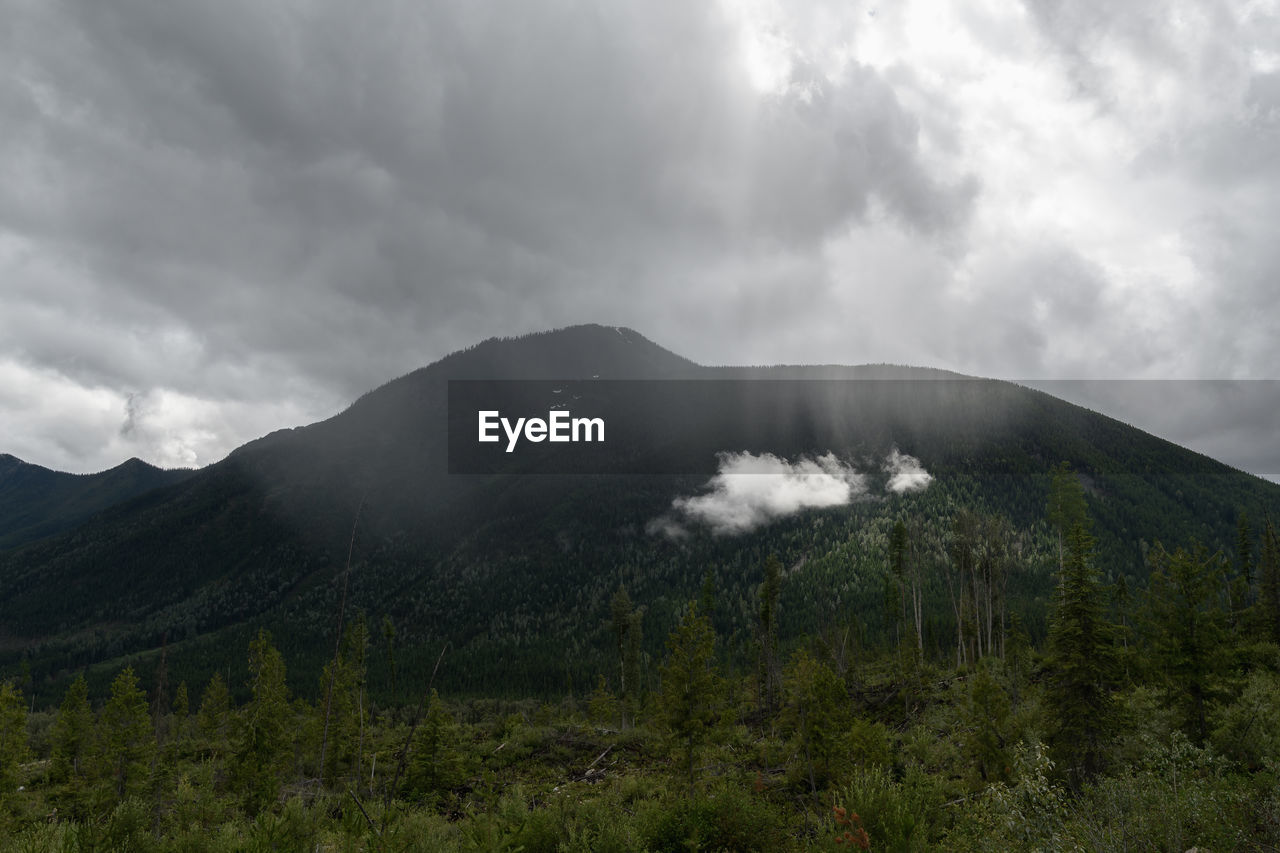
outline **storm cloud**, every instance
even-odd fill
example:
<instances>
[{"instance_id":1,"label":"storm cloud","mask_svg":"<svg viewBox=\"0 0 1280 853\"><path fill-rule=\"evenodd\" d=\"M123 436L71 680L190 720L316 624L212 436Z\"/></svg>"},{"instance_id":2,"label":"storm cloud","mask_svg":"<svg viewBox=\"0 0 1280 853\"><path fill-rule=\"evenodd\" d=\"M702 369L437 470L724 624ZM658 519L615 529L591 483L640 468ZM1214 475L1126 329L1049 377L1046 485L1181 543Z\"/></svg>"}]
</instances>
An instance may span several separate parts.
<instances>
[{"instance_id":1,"label":"storm cloud","mask_svg":"<svg viewBox=\"0 0 1280 853\"><path fill-rule=\"evenodd\" d=\"M204 465L265 431L331 416L364 391L480 339L586 322L625 325L700 363L911 363L1012 378L1271 378L1280 349L1280 313L1269 309L1280 260L1270 224L1280 218L1280 52L1276 10L1205 3L1053 3L941 9L932 4L808 3L802 11L762 0L693 3L271 2L0 0L0 369L0 450L61 470L100 470L134 454L163 465ZM1253 459L1265 423L1197 439Z\"/></svg>"}]
</instances>

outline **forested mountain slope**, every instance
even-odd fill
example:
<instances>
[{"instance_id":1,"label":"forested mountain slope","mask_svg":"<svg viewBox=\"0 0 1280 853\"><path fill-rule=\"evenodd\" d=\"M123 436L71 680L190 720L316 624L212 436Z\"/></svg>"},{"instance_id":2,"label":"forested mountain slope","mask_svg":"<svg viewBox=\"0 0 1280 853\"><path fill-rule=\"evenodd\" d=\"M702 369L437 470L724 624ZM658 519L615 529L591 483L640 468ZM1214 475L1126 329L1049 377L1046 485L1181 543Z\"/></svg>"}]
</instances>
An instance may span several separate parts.
<instances>
[{"instance_id":1,"label":"forested mountain slope","mask_svg":"<svg viewBox=\"0 0 1280 853\"><path fill-rule=\"evenodd\" d=\"M10 548L71 528L96 513L113 505L156 488L183 480L194 472L188 470L163 470L133 458L109 470L93 474L77 475L54 471L28 463L7 454L0 454L0 549Z\"/></svg>"},{"instance_id":2,"label":"forested mountain slope","mask_svg":"<svg viewBox=\"0 0 1280 853\"><path fill-rule=\"evenodd\" d=\"M314 692L345 591L347 614L363 609L373 624L389 616L405 671L421 673L449 646L438 683L451 689L488 693L556 693L588 687L610 653L608 601L621 584L645 611L645 649L654 658L684 603L705 586L713 591L714 621L731 655L750 646L763 558L777 552L786 568L779 622L782 638L851 628L854 642L873 646L898 629L888 602L888 541L895 522L906 519L919 561L925 640L940 655L956 644L955 521L961 510L1002 519L1008 565L1002 570L1000 604L1042 636L1055 547L1044 520L1050 470L1064 460L1080 473L1099 540L1098 565L1112 581L1145 579L1144 550L1159 540L1171 546L1197 539L1212 548L1231 549L1238 513L1280 515L1280 488L1105 417L1016 385L901 367L706 368L688 361L623 328L583 326L512 340L491 340L386 384L327 421L267 435L186 479L121 501L67 533L0 551L0 667L15 671L25 658L37 693L87 665L104 679L127 659L144 673L155 666L163 646L170 670L199 683L217 668L243 669L241 649L256 626L271 627L300 692ZM483 476L449 476L446 430L448 379L542 379L567 380L824 380L795 383L796 416L780 414L775 400L690 402L687 452L714 465L717 451L772 452L788 459L834 453L866 476L866 493L849 504L797 512L735 535L719 535L692 521L673 539L651 524L671 512L673 498L703 494L706 474L535 476L518 467ZM923 491L895 493L881 461L894 450L913 456L933 478ZM634 435L657 431L662 414L627 410ZM593 402L612 424L625 401L606 396ZM856 406L837 379L859 379Z\"/></svg>"}]
</instances>

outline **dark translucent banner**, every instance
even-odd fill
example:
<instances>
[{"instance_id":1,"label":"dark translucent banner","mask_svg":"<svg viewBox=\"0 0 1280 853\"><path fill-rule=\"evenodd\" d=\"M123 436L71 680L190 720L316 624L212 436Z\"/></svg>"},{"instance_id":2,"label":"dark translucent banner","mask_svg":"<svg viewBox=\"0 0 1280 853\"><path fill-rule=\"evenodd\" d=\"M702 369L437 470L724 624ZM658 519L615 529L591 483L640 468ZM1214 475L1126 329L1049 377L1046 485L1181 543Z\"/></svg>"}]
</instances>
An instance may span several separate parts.
<instances>
[{"instance_id":1,"label":"dark translucent banner","mask_svg":"<svg viewBox=\"0 0 1280 853\"><path fill-rule=\"evenodd\" d=\"M879 464L892 452L911 455L931 469L1023 474L1040 472L1063 460L1099 473L1221 473L1227 469L1212 459L1174 444L1214 448L1216 457L1261 475L1274 471L1280 384L1272 382L1040 381L1023 383L978 379L834 379L580 380L457 380L449 381L448 431L449 472L453 474L715 474L726 454L768 454L785 459L830 457L859 466Z\"/></svg>"}]
</instances>

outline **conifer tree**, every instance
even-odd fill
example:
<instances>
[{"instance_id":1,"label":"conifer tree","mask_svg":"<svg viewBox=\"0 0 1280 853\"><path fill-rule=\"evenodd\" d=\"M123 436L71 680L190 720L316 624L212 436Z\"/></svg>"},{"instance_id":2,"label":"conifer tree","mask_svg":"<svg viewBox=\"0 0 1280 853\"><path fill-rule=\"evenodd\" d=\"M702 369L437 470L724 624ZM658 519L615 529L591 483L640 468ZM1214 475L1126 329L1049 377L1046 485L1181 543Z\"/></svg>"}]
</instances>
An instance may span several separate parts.
<instances>
[{"instance_id":1,"label":"conifer tree","mask_svg":"<svg viewBox=\"0 0 1280 853\"><path fill-rule=\"evenodd\" d=\"M200 748L209 756L216 759L226 755L230 750L229 740L230 732L230 697L226 683L219 672L215 672L202 693L201 702L196 721L196 727Z\"/></svg>"},{"instance_id":2,"label":"conifer tree","mask_svg":"<svg viewBox=\"0 0 1280 853\"><path fill-rule=\"evenodd\" d=\"M321 689L330 691L329 713L330 721L323 773L325 781L331 784L348 771L358 778L363 760L363 742L368 710L366 697L368 633L363 611L345 630L339 655L325 666L321 679Z\"/></svg>"},{"instance_id":3,"label":"conifer tree","mask_svg":"<svg viewBox=\"0 0 1280 853\"><path fill-rule=\"evenodd\" d=\"M148 769L156 746L147 699L132 668L128 667L113 680L110 697L104 707L98 722L97 745L97 759L99 763L99 776L108 780L111 784L116 798L121 799L144 788Z\"/></svg>"},{"instance_id":4,"label":"conifer tree","mask_svg":"<svg viewBox=\"0 0 1280 853\"><path fill-rule=\"evenodd\" d=\"M712 569L707 569L704 575L699 597L699 612L703 613L708 619L714 619L714 615L716 603L716 593L715 574Z\"/></svg>"},{"instance_id":5,"label":"conifer tree","mask_svg":"<svg viewBox=\"0 0 1280 853\"><path fill-rule=\"evenodd\" d=\"M172 707L172 715L174 726L174 734L177 739L181 740L189 736L188 720L190 715L190 704L188 687L185 681L181 681L176 689Z\"/></svg>"},{"instance_id":6,"label":"conifer tree","mask_svg":"<svg viewBox=\"0 0 1280 853\"><path fill-rule=\"evenodd\" d=\"M906 524L901 520L897 520L892 529L889 542L890 567L899 585L903 611L910 609L910 621L915 636L916 652L923 653L923 627L922 596L918 567L912 556L911 540Z\"/></svg>"},{"instance_id":7,"label":"conifer tree","mask_svg":"<svg viewBox=\"0 0 1280 853\"><path fill-rule=\"evenodd\" d=\"M1280 644L1280 544L1272 521L1268 517L1263 528L1260 557L1258 565L1260 589L1260 601L1263 618L1264 635L1273 642Z\"/></svg>"},{"instance_id":8,"label":"conifer tree","mask_svg":"<svg viewBox=\"0 0 1280 853\"><path fill-rule=\"evenodd\" d=\"M1254 562L1252 540L1252 533L1247 513L1242 511L1239 515L1237 521L1236 561L1237 572L1235 589L1233 587L1233 611L1247 608L1252 602L1254 579Z\"/></svg>"},{"instance_id":9,"label":"conifer tree","mask_svg":"<svg viewBox=\"0 0 1280 853\"><path fill-rule=\"evenodd\" d=\"M696 602L690 602L687 612L679 625L668 638L668 658L661 670L661 706L667 727L677 741L691 796L694 788L696 753L710 737L718 720L721 680L715 669L714 647L715 636L708 619L699 613Z\"/></svg>"},{"instance_id":10,"label":"conifer tree","mask_svg":"<svg viewBox=\"0 0 1280 853\"><path fill-rule=\"evenodd\" d=\"M1115 628L1107 619L1102 584L1092 560L1093 540L1082 523L1075 523L1066 536L1064 567L1061 573L1049 633L1047 697L1055 719L1053 743L1072 782L1076 787L1102 770L1108 741L1114 722L1112 694L1116 679Z\"/></svg>"},{"instance_id":11,"label":"conifer tree","mask_svg":"<svg viewBox=\"0 0 1280 853\"><path fill-rule=\"evenodd\" d=\"M784 689L787 701L786 716L796 742L796 754L805 762L806 780L812 794L816 794L819 787L825 787L841 768L837 766L840 756L848 753L846 736L852 723L852 714L844 685L834 671L807 650L801 650L792 659L785 674Z\"/></svg>"},{"instance_id":12,"label":"conifer tree","mask_svg":"<svg viewBox=\"0 0 1280 853\"><path fill-rule=\"evenodd\" d=\"M633 608L625 587L620 587L610 603L610 627L615 638L620 670L619 712L621 716L620 727L626 728L629 716L632 720L639 706L641 671L641 655L643 635L643 608Z\"/></svg>"},{"instance_id":13,"label":"conifer tree","mask_svg":"<svg viewBox=\"0 0 1280 853\"><path fill-rule=\"evenodd\" d=\"M381 624L381 633L385 644L390 680L391 693L394 698L399 699L395 649L395 644L397 637L397 631L390 615L384 615Z\"/></svg>"},{"instance_id":14,"label":"conifer tree","mask_svg":"<svg viewBox=\"0 0 1280 853\"><path fill-rule=\"evenodd\" d=\"M629 616L623 664L627 680L627 690L622 699L633 724L642 704L644 686L642 653L643 643L643 629L644 607L636 607Z\"/></svg>"},{"instance_id":15,"label":"conifer tree","mask_svg":"<svg viewBox=\"0 0 1280 853\"><path fill-rule=\"evenodd\" d=\"M1197 545L1192 553L1179 548L1170 554L1158 543L1150 552L1151 576L1148 593L1148 614L1152 636L1150 652L1168 703L1179 712L1184 730L1196 743L1203 743L1207 735L1209 704L1221 694L1221 681L1231 663L1229 637L1226 629L1227 615L1223 611L1219 593L1224 589L1227 572L1226 560L1220 555L1209 555L1204 547Z\"/></svg>"},{"instance_id":16,"label":"conifer tree","mask_svg":"<svg viewBox=\"0 0 1280 853\"><path fill-rule=\"evenodd\" d=\"M67 689L51 732L51 775L54 780L65 781L84 775L86 768L85 764L93 738L93 716L88 700L88 690L84 676L80 673Z\"/></svg>"},{"instance_id":17,"label":"conifer tree","mask_svg":"<svg viewBox=\"0 0 1280 853\"><path fill-rule=\"evenodd\" d=\"M291 761L292 724L283 658L271 643L270 633L261 628L249 647L249 663L252 697L244 711L245 717L236 755L236 777L250 809L256 811L277 798L282 778Z\"/></svg>"},{"instance_id":18,"label":"conifer tree","mask_svg":"<svg viewBox=\"0 0 1280 853\"><path fill-rule=\"evenodd\" d=\"M26 760L28 753L28 743L26 727L27 719L26 706L21 691L10 682L0 683L0 801L14 791L18 786L17 776L19 765Z\"/></svg>"},{"instance_id":19,"label":"conifer tree","mask_svg":"<svg viewBox=\"0 0 1280 853\"><path fill-rule=\"evenodd\" d=\"M627 635L629 631L632 606L629 596L624 586L620 586L610 602L610 627L615 639L616 649L618 654L620 683L620 693L625 697L628 691L628 685L626 659ZM625 710L623 710L622 728L626 726Z\"/></svg>"},{"instance_id":20,"label":"conifer tree","mask_svg":"<svg viewBox=\"0 0 1280 853\"><path fill-rule=\"evenodd\" d=\"M1008 780L1008 770L1012 763L1011 746L1007 735L1013 708L1008 694L997 676L1002 667L997 658L987 658L978 665L971 680L965 716L967 745L982 784Z\"/></svg>"},{"instance_id":21,"label":"conifer tree","mask_svg":"<svg viewBox=\"0 0 1280 853\"><path fill-rule=\"evenodd\" d=\"M777 652L777 614L781 583L781 564L776 554L771 553L765 561L762 581L759 592L759 626L760 660L759 675L760 707L767 718L772 718L777 709L777 696L781 675Z\"/></svg>"},{"instance_id":22,"label":"conifer tree","mask_svg":"<svg viewBox=\"0 0 1280 853\"><path fill-rule=\"evenodd\" d=\"M1247 512L1240 511L1237 520L1237 532L1236 555L1239 572L1252 582L1252 571L1254 567L1252 536L1252 531Z\"/></svg>"},{"instance_id":23,"label":"conifer tree","mask_svg":"<svg viewBox=\"0 0 1280 853\"><path fill-rule=\"evenodd\" d=\"M464 781L464 763L462 755L457 748L457 725L433 688L430 694L426 713L413 744L412 758L407 779L409 790L427 801L429 805L436 806L447 793Z\"/></svg>"},{"instance_id":24,"label":"conifer tree","mask_svg":"<svg viewBox=\"0 0 1280 853\"><path fill-rule=\"evenodd\" d=\"M1088 515L1083 489L1077 476L1072 470L1070 464L1064 461L1054 468L1051 475L1051 482L1047 513L1048 520L1057 535L1057 548L1060 573L1064 569L1066 554L1066 541L1072 529L1079 524L1087 532L1092 524Z\"/></svg>"}]
</instances>

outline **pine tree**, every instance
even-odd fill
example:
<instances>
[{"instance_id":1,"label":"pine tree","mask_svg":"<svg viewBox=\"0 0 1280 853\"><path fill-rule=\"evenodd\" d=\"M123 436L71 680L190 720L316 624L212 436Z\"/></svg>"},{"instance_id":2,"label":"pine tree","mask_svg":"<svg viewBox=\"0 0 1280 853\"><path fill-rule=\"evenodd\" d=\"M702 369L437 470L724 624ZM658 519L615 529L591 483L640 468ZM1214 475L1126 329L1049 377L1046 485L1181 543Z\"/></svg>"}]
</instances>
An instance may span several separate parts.
<instances>
[{"instance_id":1,"label":"pine tree","mask_svg":"<svg viewBox=\"0 0 1280 853\"><path fill-rule=\"evenodd\" d=\"M714 648L715 636L708 619L699 613L695 602L690 602L688 610L680 624L668 638L668 658L661 670L661 707L666 724L678 744L691 796L694 788L697 752L711 736L718 720L721 680L715 669Z\"/></svg>"},{"instance_id":2,"label":"pine tree","mask_svg":"<svg viewBox=\"0 0 1280 853\"><path fill-rule=\"evenodd\" d=\"M892 528L889 544L890 567L899 584L904 610L910 609L910 620L914 632L917 653L923 653L923 640L922 625L923 621L922 598L917 562L912 556L911 540L905 523L899 519Z\"/></svg>"},{"instance_id":3,"label":"pine tree","mask_svg":"<svg viewBox=\"0 0 1280 853\"><path fill-rule=\"evenodd\" d=\"M708 619L714 619L714 615L716 603L716 593L715 574L712 569L707 569L704 575L699 597L699 612L703 613Z\"/></svg>"},{"instance_id":4,"label":"pine tree","mask_svg":"<svg viewBox=\"0 0 1280 853\"><path fill-rule=\"evenodd\" d=\"M360 779L363 760L363 747L367 716L367 660L368 632L362 611L346 630L338 657L325 665L320 682L322 691L330 691L329 713L330 723L323 773L325 781L331 784L348 772Z\"/></svg>"},{"instance_id":5,"label":"pine tree","mask_svg":"<svg viewBox=\"0 0 1280 853\"><path fill-rule=\"evenodd\" d=\"M1270 517L1263 526L1260 558L1258 565L1260 589L1260 602L1265 636L1273 642L1280 644L1280 543Z\"/></svg>"},{"instance_id":6,"label":"pine tree","mask_svg":"<svg viewBox=\"0 0 1280 853\"><path fill-rule=\"evenodd\" d=\"M84 677L81 673L67 689L51 732L51 777L57 781L65 781L84 775L86 768L85 764L93 738L93 716L88 700L88 689Z\"/></svg>"},{"instance_id":7,"label":"pine tree","mask_svg":"<svg viewBox=\"0 0 1280 853\"><path fill-rule=\"evenodd\" d=\"M201 702L196 721L196 728L201 750L211 757L216 759L226 755L230 750L229 742L230 728L230 698L227 686L220 673L215 672L202 693Z\"/></svg>"},{"instance_id":8,"label":"pine tree","mask_svg":"<svg viewBox=\"0 0 1280 853\"><path fill-rule=\"evenodd\" d=\"M781 679L780 667L777 654L777 614L781 583L781 564L776 554L771 553L765 561L762 581L759 592L759 633L760 655L759 678L759 704L766 718L771 719L776 712L778 687Z\"/></svg>"},{"instance_id":9,"label":"pine tree","mask_svg":"<svg viewBox=\"0 0 1280 853\"><path fill-rule=\"evenodd\" d=\"M413 744L412 758L407 779L410 792L425 798L429 805L436 806L450 790L460 785L465 780L463 756L457 748L457 725L433 689L429 697L427 711Z\"/></svg>"},{"instance_id":10,"label":"pine tree","mask_svg":"<svg viewBox=\"0 0 1280 853\"><path fill-rule=\"evenodd\" d=\"M794 736L797 756L804 760L807 782L812 794L816 794L819 787L826 787L842 768L836 765L840 757L848 754L847 734L852 723L852 715L844 684L832 670L806 650L802 650L792 658L784 677L784 691L787 700L786 717Z\"/></svg>"},{"instance_id":11,"label":"pine tree","mask_svg":"<svg viewBox=\"0 0 1280 853\"><path fill-rule=\"evenodd\" d=\"M28 755L28 743L26 727L27 719L26 705L20 690L8 681L0 684L0 802L18 787L18 768Z\"/></svg>"},{"instance_id":12,"label":"pine tree","mask_svg":"<svg viewBox=\"0 0 1280 853\"><path fill-rule=\"evenodd\" d=\"M169 734L169 714L171 706L169 694L167 654L167 636L162 645L160 657L154 678L154 684L150 708L157 744L163 745Z\"/></svg>"},{"instance_id":13,"label":"pine tree","mask_svg":"<svg viewBox=\"0 0 1280 853\"><path fill-rule=\"evenodd\" d=\"M1236 548L1237 576L1243 588L1244 596L1237 603L1238 607L1246 607L1251 603L1252 591L1254 580L1254 564L1252 542L1252 533L1247 513L1242 511L1239 515L1237 521L1237 537Z\"/></svg>"},{"instance_id":14,"label":"pine tree","mask_svg":"<svg viewBox=\"0 0 1280 853\"><path fill-rule=\"evenodd\" d=\"M622 699L633 724L643 702L643 629L644 607L637 607L631 613L628 619L628 626L623 657L623 667L626 679L627 689Z\"/></svg>"},{"instance_id":15,"label":"pine tree","mask_svg":"<svg viewBox=\"0 0 1280 853\"><path fill-rule=\"evenodd\" d=\"M974 759L973 766L978 772L980 781L984 784L1007 781L1012 760L1011 745L1007 736L1013 709L1010 697L997 676L1002 667L998 659L988 658L979 663L970 682L968 701L965 713L967 747Z\"/></svg>"},{"instance_id":16,"label":"pine tree","mask_svg":"<svg viewBox=\"0 0 1280 853\"><path fill-rule=\"evenodd\" d=\"M110 781L116 798L121 799L144 789L148 770L156 745L146 696L139 685L138 679L131 666L127 667L113 680L110 696L102 711L98 724L97 743L98 776Z\"/></svg>"},{"instance_id":17,"label":"pine tree","mask_svg":"<svg viewBox=\"0 0 1280 853\"><path fill-rule=\"evenodd\" d=\"M276 800L283 775L291 763L292 715L289 705L283 658L271 643L270 633L261 628L249 647L249 663L252 698L244 710L245 720L237 748L235 764L239 790L245 795L247 807L253 812Z\"/></svg>"},{"instance_id":18,"label":"pine tree","mask_svg":"<svg viewBox=\"0 0 1280 853\"><path fill-rule=\"evenodd\" d=\"M1220 598L1227 577L1227 562L1221 555L1209 555L1202 545L1190 553L1180 548L1170 554L1158 543L1149 554L1151 573L1148 594L1148 616L1152 637L1150 655L1164 688L1166 701L1179 712L1184 730L1197 743L1203 743L1208 733L1208 707L1221 694L1221 682L1231 664L1231 648Z\"/></svg>"},{"instance_id":19,"label":"pine tree","mask_svg":"<svg viewBox=\"0 0 1280 853\"><path fill-rule=\"evenodd\" d=\"M189 736L188 720L190 715L190 704L188 687L185 681L181 681L176 689L172 709L172 715L174 727L174 735L179 740L183 740Z\"/></svg>"},{"instance_id":20,"label":"pine tree","mask_svg":"<svg viewBox=\"0 0 1280 853\"><path fill-rule=\"evenodd\" d=\"M1067 538L1074 527L1080 525L1088 532L1091 524L1088 514L1083 489L1077 476L1072 470L1070 464L1064 461L1052 470L1047 513L1048 520L1057 535L1057 547L1060 572L1064 568L1066 552L1065 547Z\"/></svg>"},{"instance_id":21,"label":"pine tree","mask_svg":"<svg viewBox=\"0 0 1280 853\"><path fill-rule=\"evenodd\" d=\"M620 715L620 728L625 728L627 723L626 701L633 689L629 684L627 660L628 637L631 628L632 606L629 596L624 586L620 586L610 602L610 627L614 635L619 663L620 691L623 701L618 704Z\"/></svg>"},{"instance_id":22,"label":"pine tree","mask_svg":"<svg viewBox=\"0 0 1280 853\"><path fill-rule=\"evenodd\" d=\"M395 645L397 633L394 623L390 615L384 615L381 624L381 632L385 644L390 680L391 694L395 699L399 699L396 664Z\"/></svg>"},{"instance_id":23,"label":"pine tree","mask_svg":"<svg viewBox=\"0 0 1280 853\"><path fill-rule=\"evenodd\" d=\"M1076 523L1067 534L1064 567L1060 575L1053 616L1050 622L1047 697L1055 719L1053 743L1072 782L1076 787L1102 770L1108 741L1114 722L1112 694L1116 680L1115 628L1106 618L1102 584L1092 561L1093 540L1082 524Z\"/></svg>"}]
</instances>

